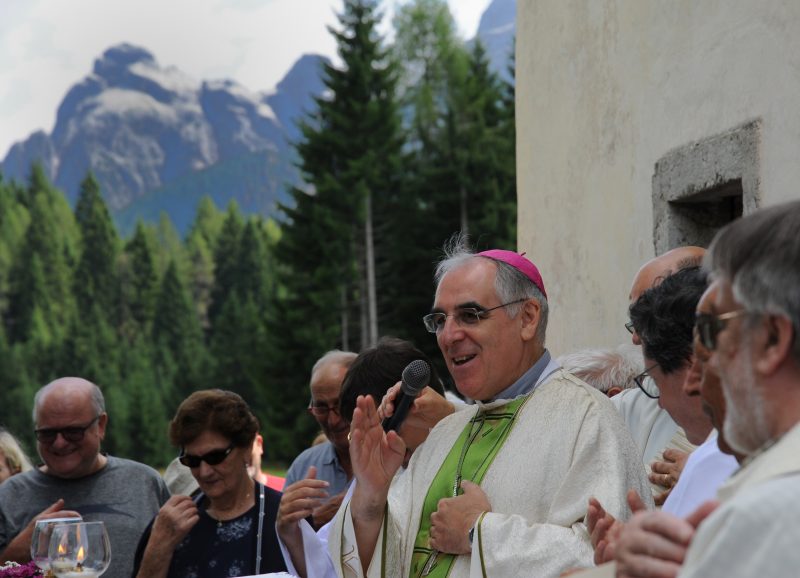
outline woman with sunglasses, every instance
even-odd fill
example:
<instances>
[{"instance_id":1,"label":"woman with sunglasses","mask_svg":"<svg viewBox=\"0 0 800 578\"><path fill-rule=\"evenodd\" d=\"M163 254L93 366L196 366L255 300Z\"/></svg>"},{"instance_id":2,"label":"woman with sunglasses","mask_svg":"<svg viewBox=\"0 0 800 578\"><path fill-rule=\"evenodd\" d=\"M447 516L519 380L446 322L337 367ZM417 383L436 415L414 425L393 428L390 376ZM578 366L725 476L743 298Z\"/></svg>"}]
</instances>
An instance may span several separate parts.
<instances>
[{"instance_id":1,"label":"woman with sunglasses","mask_svg":"<svg viewBox=\"0 0 800 578\"><path fill-rule=\"evenodd\" d=\"M281 494L251 479L248 472L252 444L259 428L258 421L242 398L233 392L215 389L195 392L182 402L169 426L170 442L180 448L179 461L190 469L200 488L200 492L195 498L174 495L161 509L142 537L137 553L134 576L140 578L184 578L199 576L210 578L251 575L286 571L276 536L275 525Z\"/></svg>"}]
</instances>

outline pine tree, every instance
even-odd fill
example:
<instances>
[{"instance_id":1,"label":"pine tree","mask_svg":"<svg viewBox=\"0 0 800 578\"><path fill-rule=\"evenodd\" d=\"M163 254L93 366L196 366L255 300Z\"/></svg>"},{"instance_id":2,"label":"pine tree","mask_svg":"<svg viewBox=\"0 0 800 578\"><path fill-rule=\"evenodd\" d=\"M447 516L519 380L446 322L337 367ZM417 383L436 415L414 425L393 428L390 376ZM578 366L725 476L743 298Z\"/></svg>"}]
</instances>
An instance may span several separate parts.
<instances>
[{"instance_id":1,"label":"pine tree","mask_svg":"<svg viewBox=\"0 0 800 578\"><path fill-rule=\"evenodd\" d=\"M122 295L125 307L129 314L130 320L135 325L134 334L139 335L148 331L153 319L155 308L155 301L158 288L158 278L155 266L153 253L143 224L140 220L137 224L134 235L125 247L125 270L127 283L123 283Z\"/></svg>"}]
</instances>

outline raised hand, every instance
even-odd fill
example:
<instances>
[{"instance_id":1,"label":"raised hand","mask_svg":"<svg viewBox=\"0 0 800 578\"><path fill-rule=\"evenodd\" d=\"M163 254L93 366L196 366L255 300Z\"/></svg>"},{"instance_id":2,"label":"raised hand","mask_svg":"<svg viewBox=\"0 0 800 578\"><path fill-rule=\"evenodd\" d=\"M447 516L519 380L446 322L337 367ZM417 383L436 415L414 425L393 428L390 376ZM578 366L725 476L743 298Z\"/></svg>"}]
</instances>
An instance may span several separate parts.
<instances>
[{"instance_id":1,"label":"raised hand","mask_svg":"<svg viewBox=\"0 0 800 578\"><path fill-rule=\"evenodd\" d=\"M199 520L199 515L197 506L189 496L181 495L174 495L162 506L157 515L154 522L149 543L159 544L161 548L168 548L173 551Z\"/></svg>"},{"instance_id":2,"label":"raised hand","mask_svg":"<svg viewBox=\"0 0 800 578\"><path fill-rule=\"evenodd\" d=\"M406 447L404 442L396 432L384 432L373 399L368 396L358 396L351 424L350 443L350 454L354 475L358 483L356 491L361 495L382 494L384 499L392 479L403 462Z\"/></svg>"},{"instance_id":3,"label":"raised hand","mask_svg":"<svg viewBox=\"0 0 800 578\"><path fill-rule=\"evenodd\" d=\"M285 488L281 499L276 521L277 531L282 540L287 544L302 541L299 525L300 520L313 516L314 511L328 496L327 488L330 484L326 481L316 479L317 471L315 466L310 466L306 478L298 481Z\"/></svg>"}]
</instances>

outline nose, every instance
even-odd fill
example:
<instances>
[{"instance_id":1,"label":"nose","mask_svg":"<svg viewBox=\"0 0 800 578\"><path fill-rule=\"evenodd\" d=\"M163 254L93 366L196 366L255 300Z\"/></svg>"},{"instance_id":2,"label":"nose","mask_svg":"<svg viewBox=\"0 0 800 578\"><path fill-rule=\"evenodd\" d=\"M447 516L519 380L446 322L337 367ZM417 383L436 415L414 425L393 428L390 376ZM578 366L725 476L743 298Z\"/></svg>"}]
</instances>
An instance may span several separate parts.
<instances>
[{"instance_id":1,"label":"nose","mask_svg":"<svg viewBox=\"0 0 800 578\"><path fill-rule=\"evenodd\" d=\"M70 445L70 442L64 438L61 432L58 432L55 439L51 445L54 449L62 449Z\"/></svg>"},{"instance_id":2,"label":"nose","mask_svg":"<svg viewBox=\"0 0 800 578\"><path fill-rule=\"evenodd\" d=\"M441 348L451 344L463 338L464 333L462 327L456 322L454 317L449 316L445 318L444 325L437 334L437 340Z\"/></svg>"},{"instance_id":3,"label":"nose","mask_svg":"<svg viewBox=\"0 0 800 578\"><path fill-rule=\"evenodd\" d=\"M201 461L199 466L195 469L197 473L196 476L202 478L206 477L212 473L212 467L204 461Z\"/></svg>"},{"instance_id":4,"label":"nose","mask_svg":"<svg viewBox=\"0 0 800 578\"><path fill-rule=\"evenodd\" d=\"M688 371L682 387L683 393L688 396L700 395L700 385L702 380L703 364L696 356L693 356L692 363Z\"/></svg>"}]
</instances>

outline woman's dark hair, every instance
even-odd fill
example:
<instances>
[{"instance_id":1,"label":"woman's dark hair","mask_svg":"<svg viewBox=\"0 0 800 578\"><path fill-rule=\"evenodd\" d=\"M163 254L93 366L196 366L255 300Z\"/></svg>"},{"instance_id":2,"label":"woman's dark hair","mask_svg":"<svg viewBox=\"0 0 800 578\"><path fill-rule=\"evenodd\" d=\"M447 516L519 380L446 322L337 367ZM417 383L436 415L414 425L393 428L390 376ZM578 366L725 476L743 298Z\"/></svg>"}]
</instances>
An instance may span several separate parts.
<instances>
[{"instance_id":1,"label":"woman's dark hair","mask_svg":"<svg viewBox=\"0 0 800 578\"><path fill-rule=\"evenodd\" d=\"M349 367L344 379L340 396L339 406L341 415L346 421L351 421L358 395L371 395L377 405L388 389L401 379L402 373L406 366L413 361L421 359L427 362L431 371L430 387L444 397L444 388L435 368L428 357L408 341L388 336L380 339L376 346L362 351Z\"/></svg>"},{"instance_id":2,"label":"woman's dark hair","mask_svg":"<svg viewBox=\"0 0 800 578\"><path fill-rule=\"evenodd\" d=\"M196 391L181 403L169 426L169 435L171 443L175 446L181 448L190 443L206 431L212 431L227 438L237 447L250 447L259 429L259 422L243 398L234 392L217 389Z\"/></svg>"}]
</instances>

